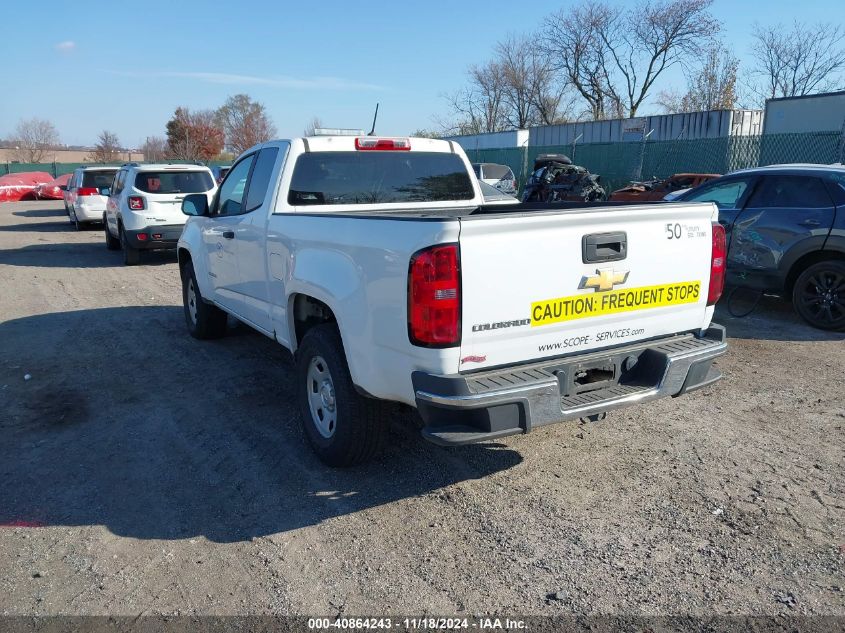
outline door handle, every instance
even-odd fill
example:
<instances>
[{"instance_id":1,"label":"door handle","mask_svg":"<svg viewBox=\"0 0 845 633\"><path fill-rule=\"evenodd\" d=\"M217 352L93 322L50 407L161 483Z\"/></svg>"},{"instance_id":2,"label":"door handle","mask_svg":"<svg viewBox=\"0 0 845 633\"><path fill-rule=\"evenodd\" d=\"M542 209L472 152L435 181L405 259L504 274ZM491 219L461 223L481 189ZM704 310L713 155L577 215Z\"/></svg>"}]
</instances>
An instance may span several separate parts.
<instances>
[{"instance_id":1,"label":"door handle","mask_svg":"<svg viewBox=\"0 0 845 633\"><path fill-rule=\"evenodd\" d=\"M808 219L799 223L800 225L805 226L818 226L822 223L819 220L815 219Z\"/></svg>"},{"instance_id":2,"label":"door handle","mask_svg":"<svg viewBox=\"0 0 845 633\"><path fill-rule=\"evenodd\" d=\"M236 236L235 235L234 231L228 230L222 232L222 237L228 239L232 239Z\"/></svg>"}]
</instances>

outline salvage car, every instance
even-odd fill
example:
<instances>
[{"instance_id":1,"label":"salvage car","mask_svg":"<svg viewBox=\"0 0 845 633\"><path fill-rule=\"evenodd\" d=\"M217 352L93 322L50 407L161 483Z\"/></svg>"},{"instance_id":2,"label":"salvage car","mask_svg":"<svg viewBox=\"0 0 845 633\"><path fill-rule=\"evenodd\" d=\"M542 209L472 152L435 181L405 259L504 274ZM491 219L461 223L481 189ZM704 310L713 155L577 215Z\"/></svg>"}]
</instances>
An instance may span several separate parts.
<instances>
[{"instance_id":1,"label":"salvage car","mask_svg":"<svg viewBox=\"0 0 845 633\"><path fill-rule=\"evenodd\" d=\"M633 182L626 186L611 193L609 197L610 201L647 201L669 199L674 199L666 196L680 190L687 190L698 186L710 180L720 177L721 174L705 174L683 173L674 175L665 179L656 179L640 182Z\"/></svg>"},{"instance_id":2,"label":"salvage car","mask_svg":"<svg viewBox=\"0 0 845 633\"><path fill-rule=\"evenodd\" d=\"M644 205L634 210L602 207L578 208L529 203L487 207L466 155L456 143L434 139L334 136L272 141L247 150L234 164L210 204L206 194L186 195L181 207L189 217L177 246L187 332L200 339L224 336L229 314L295 353L294 390L305 435L318 456L330 466L345 466L371 459L385 441L395 402L418 409L424 438L442 445L456 445L500 438L566 419L597 419L609 410L665 396L677 396L716 382L721 375L711 362L726 350L724 329L710 322L723 282L724 236L713 204ZM692 233L669 239L666 226L695 227Z\"/></svg>"},{"instance_id":3,"label":"salvage car","mask_svg":"<svg viewBox=\"0 0 845 633\"><path fill-rule=\"evenodd\" d=\"M791 299L793 307L806 322L819 329L845 331L845 166L795 165L770 166L739 171L707 183L680 196L678 202L713 202L719 207L719 221L726 228L728 248L727 261L727 284L777 294Z\"/></svg>"},{"instance_id":4,"label":"salvage car","mask_svg":"<svg viewBox=\"0 0 845 633\"><path fill-rule=\"evenodd\" d=\"M64 192L67 188L67 184L72 174L63 174L48 182L37 185L34 192L36 199L43 200L63 200Z\"/></svg>"},{"instance_id":5,"label":"salvage car","mask_svg":"<svg viewBox=\"0 0 845 633\"><path fill-rule=\"evenodd\" d=\"M522 198L523 202L541 202L580 201L589 202L605 200L607 194L600 184L600 176L592 174L585 168L573 164L569 158L562 154L541 154L535 159L532 173L529 177L524 189Z\"/></svg>"}]
</instances>

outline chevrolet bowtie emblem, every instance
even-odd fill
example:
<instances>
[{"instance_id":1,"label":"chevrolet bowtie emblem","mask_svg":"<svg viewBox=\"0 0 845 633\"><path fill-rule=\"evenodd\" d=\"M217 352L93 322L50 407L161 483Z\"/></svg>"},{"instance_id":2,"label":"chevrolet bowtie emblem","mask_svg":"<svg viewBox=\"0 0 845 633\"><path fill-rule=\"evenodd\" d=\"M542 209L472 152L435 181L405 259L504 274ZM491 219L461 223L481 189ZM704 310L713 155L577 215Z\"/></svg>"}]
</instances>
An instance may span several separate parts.
<instances>
[{"instance_id":1,"label":"chevrolet bowtie emblem","mask_svg":"<svg viewBox=\"0 0 845 633\"><path fill-rule=\"evenodd\" d=\"M629 271L616 271L612 269L597 269L594 276L583 276L578 287L580 289L586 289L591 288L598 292L603 292L612 290L616 285L625 283L629 275Z\"/></svg>"}]
</instances>

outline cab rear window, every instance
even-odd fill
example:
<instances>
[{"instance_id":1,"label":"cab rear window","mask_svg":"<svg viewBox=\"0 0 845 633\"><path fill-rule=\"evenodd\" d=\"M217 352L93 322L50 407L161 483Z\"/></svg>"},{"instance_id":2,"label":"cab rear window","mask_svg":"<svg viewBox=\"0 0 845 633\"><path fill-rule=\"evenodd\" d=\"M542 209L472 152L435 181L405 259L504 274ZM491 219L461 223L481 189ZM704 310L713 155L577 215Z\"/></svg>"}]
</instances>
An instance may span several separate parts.
<instances>
[{"instance_id":1,"label":"cab rear window","mask_svg":"<svg viewBox=\"0 0 845 633\"><path fill-rule=\"evenodd\" d=\"M162 172L138 172L135 178L135 188L145 193L158 194L181 193L199 193L208 191L213 188L214 183L211 174L205 171L164 171Z\"/></svg>"},{"instance_id":2,"label":"cab rear window","mask_svg":"<svg viewBox=\"0 0 845 633\"><path fill-rule=\"evenodd\" d=\"M378 151L359 151L355 152L313 152L300 155L294 167L288 200L292 206L430 202L468 200L475 196L468 170L458 155L449 153Z\"/></svg>"}]
</instances>

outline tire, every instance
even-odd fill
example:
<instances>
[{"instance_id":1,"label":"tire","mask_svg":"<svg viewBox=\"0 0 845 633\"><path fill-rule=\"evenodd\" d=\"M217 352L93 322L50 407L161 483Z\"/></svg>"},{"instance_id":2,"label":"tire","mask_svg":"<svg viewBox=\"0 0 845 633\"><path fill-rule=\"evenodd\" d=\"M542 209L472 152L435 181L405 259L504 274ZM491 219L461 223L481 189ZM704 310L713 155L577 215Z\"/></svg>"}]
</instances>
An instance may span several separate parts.
<instances>
[{"instance_id":1,"label":"tire","mask_svg":"<svg viewBox=\"0 0 845 633\"><path fill-rule=\"evenodd\" d=\"M388 408L385 402L364 397L357 392L352 382L338 329L335 324L322 324L313 327L306 333L296 354L295 388L300 417L306 437L320 460L331 467L346 467L364 463L372 459L382 448L386 440L388 425Z\"/></svg>"},{"instance_id":2,"label":"tire","mask_svg":"<svg viewBox=\"0 0 845 633\"><path fill-rule=\"evenodd\" d=\"M182 283L183 309L189 333L195 338L204 340L209 339L219 338L225 335L227 326L227 313L212 304L206 303L201 294L198 286L192 262L188 261L182 270Z\"/></svg>"},{"instance_id":3,"label":"tire","mask_svg":"<svg viewBox=\"0 0 845 633\"><path fill-rule=\"evenodd\" d=\"M119 250L121 246L119 239L114 237L110 234L109 228L105 216L103 220L105 237L106 248L112 251Z\"/></svg>"},{"instance_id":4,"label":"tire","mask_svg":"<svg viewBox=\"0 0 845 633\"><path fill-rule=\"evenodd\" d=\"M798 314L808 323L815 328L834 331L845 331L845 262L834 260L828 260L811 265L798 276L793 287L792 298L793 305Z\"/></svg>"},{"instance_id":5,"label":"tire","mask_svg":"<svg viewBox=\"0 0 845 633\"><path fill-rule=\"evenodd\" d=\"M140 251L131 247L128 243L123 227L119 224L120 245L123 251L124 259L124 264L128 266L140 264Z\"/></svg>"}]
</instances>

